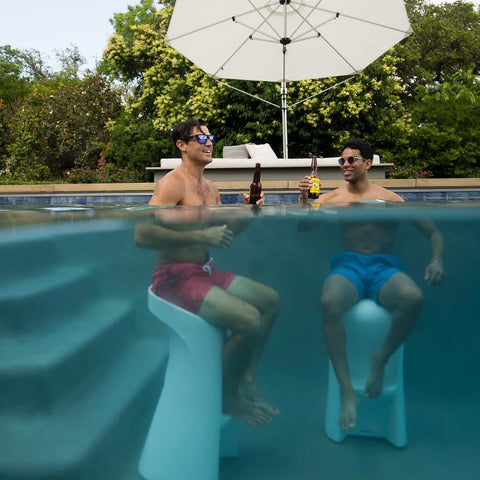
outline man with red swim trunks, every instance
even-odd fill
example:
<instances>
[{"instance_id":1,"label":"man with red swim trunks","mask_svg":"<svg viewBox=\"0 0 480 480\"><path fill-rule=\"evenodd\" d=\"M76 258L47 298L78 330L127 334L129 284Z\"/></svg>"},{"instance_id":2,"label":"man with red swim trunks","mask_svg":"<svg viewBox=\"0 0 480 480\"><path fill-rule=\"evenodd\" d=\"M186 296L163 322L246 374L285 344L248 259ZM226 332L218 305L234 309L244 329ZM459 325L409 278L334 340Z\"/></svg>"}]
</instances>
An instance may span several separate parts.
<instances>
[{"instance_id":1,"label":"man with red swim trunks","mask_svg":"<svg viewBox=\"0 0 480 480\"><path fill-rule=\"evenodd\" d=\"M232 335L226 340L223 353L223 411L252 425L257 426L269 423L279 410L264 400L257 387L255 377L260 356L279 309L279 294L271 288L247 278L227 272L217 271L208 251L210 247L228 248L233 238L233 230L244 227L246 218L242 208L239 218L231 220L237 212L229 212L229 220L218 220L218 213L213 209L193 208L172 211L168 209L155 211L158 221L152 224L145 223L138 226L135 233L135 242L139 246L158 250L157 263L153 279L153 290L159 296L185 309L197 314L209 322L231 331ZM219 192L215 184L204 177L204 169L212 160L213 138L204 122L199 120L181 122L172 131L173 140L182 158L181 164L158 181L149 205L156 206L188 206L197 207L221 204ZM244 202L248 204L248 195L244 195Z\"/></svg>"}]
</instances>

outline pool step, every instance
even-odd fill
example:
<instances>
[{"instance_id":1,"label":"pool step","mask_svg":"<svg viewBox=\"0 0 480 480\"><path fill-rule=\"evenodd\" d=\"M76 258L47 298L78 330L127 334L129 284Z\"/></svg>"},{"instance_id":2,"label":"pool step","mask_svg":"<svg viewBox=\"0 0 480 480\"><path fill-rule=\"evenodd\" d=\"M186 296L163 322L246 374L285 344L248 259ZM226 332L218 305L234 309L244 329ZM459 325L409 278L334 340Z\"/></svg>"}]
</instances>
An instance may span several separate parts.
<instances>
[{"instance_id":1,"label":"pool step","mask_svg":"<svg viewBox=\"0 0 480 480\"><path fill-rule=\"evenodd\" d=\"M15 415L4 414L0 416L0 423L3 433L0 437L0 479L5 480L74 480L101 480L120 478L127 462L130 466L136 464L138 458L131 459L131 447L135 444L138 456L161 388L162 370L165 365L167 345L165 341L143 339L127 347L118 359L109 366L108 370L102 369L89 377L75 392L71 392L63 398L53 414Z\"/></svg>"},{"instance_id":2,"label":"pool step","mask_svg":"<svg viewBox=\"0 0 480 480\"><path fill-rule=\"evenodd\" d=\"M72 311L68 316L68 321L56 324L51 324L40 330L22 335L0 338L0 408L19 410L38 409L44 411L51 411L57 398L108 359L115 355L127 344L133 333L132 318L134 314L134 304L121 299L106 299L104 300L92 300L78 311Z\"/></svg>"},{"instance_id":3,"label":"pool step","mask_svg":"<svg viewBox=\"0 0 480 480\"><path fill-rule=\"evenodd\" d=\"M92 263L66 266L59 265L49 267L34 277L30 276L20 279L13 279L6 285L0 286L0 310L2 314L2 320L0 330L0 334L5 333L24 332L44 327L47 323L52 323L59 319L65 322L71 312L83 305L90 299L95 297L95 276L96 268Z\"/></svg>"},{"instance_id":4,"label":"pool step","mask_svg":"<svg viewBox=\"0 0 480 480\"><path fill-rule=\"evenodd\" d=\"M159 397L167 355L166 338L147 309L146 291L155 262L155 253L134 248L132 225L123 221L106 222L102 220L21 228L0 232L0 247L2 251L2 275L0 279L0 480L138 480L136 468L148 427Z\"/></svg>"}]
</instances>

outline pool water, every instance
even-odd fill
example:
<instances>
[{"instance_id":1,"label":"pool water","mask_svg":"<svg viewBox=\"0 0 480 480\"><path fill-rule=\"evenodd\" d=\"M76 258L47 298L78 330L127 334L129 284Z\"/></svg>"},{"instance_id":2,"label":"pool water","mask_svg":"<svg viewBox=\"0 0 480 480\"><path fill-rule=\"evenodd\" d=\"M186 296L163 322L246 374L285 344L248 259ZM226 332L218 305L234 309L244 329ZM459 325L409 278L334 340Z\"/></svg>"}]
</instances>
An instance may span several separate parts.
<instances>
[{"instance_id":1,"label":"pool water","mask_svg":"<svg viewBox=\"0 0 480 480\"><path fill-rule=\"evenodd\" d=\"M451 203L424 205L371 205L361 208L339 207L311 211L292 206L265 207L251 215L249 225L226 250L212 249L217 268L247 276L275 288L281 296L282 309L262 357L258 380L266 398L279 406L282 412L271 424L257 429L240 424L238 434L239 452L237 458L220 460L220 480L313 480L321 477L330 480L444 480L476 478L478 467L480 412L480 383L477 370L480 365L477 278L479 269L480 205ZM136 468L148 428L161 389L167 354L165 333L147 310L147 291L155 263L155 251L135 247L132 240L136 224L150 219L155 209L119 208L75 211L8 210L0 211L0 242L2 261L0 284L0 479L141 479ZM360 221L399 222L394 253L405 262L405 270L424 291L424 307L417 326L405 344L404 374L408 439L407 447L398 450L384 439L348 436L340 445L327 438L324 428L328 363L318 310L320 286L329 272L329 260L342 251L341 225ZM441 286L429 287L422 278L430 257L429 242L414 226L415 220L433 220L445 238L445 280ZM310 223L313 228L302 232L298 223Z\"/></svg>"}]
</instances>

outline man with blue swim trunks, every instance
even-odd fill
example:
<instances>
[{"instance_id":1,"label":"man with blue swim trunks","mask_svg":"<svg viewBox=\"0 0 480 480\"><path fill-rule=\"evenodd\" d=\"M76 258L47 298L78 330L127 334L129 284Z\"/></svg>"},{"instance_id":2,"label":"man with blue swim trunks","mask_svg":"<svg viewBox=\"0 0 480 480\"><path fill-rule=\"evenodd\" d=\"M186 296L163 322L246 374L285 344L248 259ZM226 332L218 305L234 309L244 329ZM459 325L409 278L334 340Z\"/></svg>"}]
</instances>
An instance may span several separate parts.
<instances>
[{"instance_id":1,"label":"man with blue swim trunks","mask_svg":"<svg viewBox=\"0 0 480 480\"><path fill-rule=\"evenodd\" d=\"M420 314L423 301L422 291L409 276L404 273L401 260L391 255L397 227L395 222L366 222L347 223L343 227L344 252L331 260L332 270L322 286L321 299L322 326L328 352L340 386L342 401L339 422L341 429L355 428L357 416L357 402L351 382L347 358L346 335L341 315L363 298L371 298L393 312L391 327L380 350L372 357L371 370L364 389L365 396L372 398L379 396L383 388L384 371L389 359L405 340L415 325ZM368 182L368 171L372 165L373 151L369 143L362 140L351 140L344 145L339 162L346 184L334 191L323 194L313 202L316 206L335 203L350 204L354 202L381 200L385 201L404 202L400 195ZM433 286L443 281L443 237L431 221L417 221L416 226L430 241L432 259L425 271L425 279ZM310 177L306 176L299 182L301 204L308 204L308 191L312 183Z\"/></svg>"}]
</instances>

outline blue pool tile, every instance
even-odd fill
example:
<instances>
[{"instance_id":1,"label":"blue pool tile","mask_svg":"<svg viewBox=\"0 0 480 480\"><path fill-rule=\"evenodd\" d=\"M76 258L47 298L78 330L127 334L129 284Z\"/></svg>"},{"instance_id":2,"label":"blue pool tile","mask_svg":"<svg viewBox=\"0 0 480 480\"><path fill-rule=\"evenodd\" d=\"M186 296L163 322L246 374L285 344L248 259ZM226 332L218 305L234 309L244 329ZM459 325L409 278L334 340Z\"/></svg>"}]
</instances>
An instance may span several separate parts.
<instances>
[{"instance_id":1,"label":"blue pool tile","mask_svg":"<svg viewBox=\"0 0 480 480\"><path fill-rule=\"evenodd\" d=\"M460 192L456 191L458 192L447 192L446 197L447 201L467 201L468 199L468 192L464 191L465 192Z\"/></svg>"},{"instance_id":2,"label":"blue pool tile","mask_svg":"<svg viewBox=\"0 0 480 480\"><path fill-rule=\"evenodd\" d=\"M243 205L243 194L221 194L221 198L222 204L235 204L242 203Z\"/></svg>"},{"instance_id":3,"label":"blue pool tile","mask_svg":"<svg viewBox=\"0 0 480 480\"><path fill-rule=\"evenodd\" d=\"M420 202L424 201L424 193L422 192L403 192L403 197L406 202Z\"/></svg>"},{"instance_id":4,"label":"blue pool tile","mask_svg":"<svg viewBox=\"0 0 480 480\"><path fill-rule=\"evenodd\" d=\"M426 202L433 201L445 201L446 199L446 192L425 192L424 197L425 195L425 200Z\"/></svg>"},{"instance_id":5,"label":"blue pool tile","mask_svg":"<svg viewBox=\"0 0 480 480\"><path fill-rule=\"evenodd\" d=\"M468 198L469 200L480 201L480 191L472 191L468 192Z\"/></svg>"},{"instance_id":6,"label":"blue pool tile","mask_svg":"<svg viewBox=\"0 0 480 480\"><path fill-rule=\"evenodd\" d=\"M275 194L266 194L265 197L265 204L270 205L275 205L281 203L281 195Z\"/></svg>"},{"instance_id":7,"label":"blue pool tile","mask_svg":"<svg viewBox=\"0 0 480 480\"><path fill-rule=\"evenodd\" d=\"M54 195L52 196L51 197L50 204L53 206L60 206L71 205L73 200L77 198L78 197L74 197L65 195Z\"/></svg>"},{"instance_id":8,"label":"blue pool tile","mask_svg":"<svg viewBox=\"0 0 480 480\"><path fill-rule=\"evenodd\" d=\"M118 196L99 195L95 195L93 196L87 196L87 205L94 205L98 206L107 205L114 205L118 204L121 200Z\"/></svg>"},{"instance_id":9,"label":"blue pool tile","mask_svg":"<svg viewBox=\"0 0 480 480\"><path fill-rule=\"evenodd\" d=\"M87 197L85 196L73 196L69 198L68 204L71 205L76 205L85 206L87 203Z\"/></svg>"},{"instance_id":10,"label":"blue pool tile","mask_svg":"<svg viewBox=\"0 0 480 480\"><path fill-rule=\"evenodd\" d=\"M50 205L50 201L51 197L49 196L23 196L19 197L15 197L15 205L28 205L32 206L39 205Z\"/></svg>"},{"instance_id":11,"label":"blue pool tile","mask_svg":"<svg viewBox=\"0 0 480 480\"><path fill-rule=\"evenodd\" d=\"M14 198L10 197L0 197L0 205L14 205Z\"/></svg>"},{"instance_id":12,"label":"blue pool tile","mask_svg":"<svg viewBox=\"0 0 480 480\"><path fill-rule=\"evenodd\" d=\"M299 196L297 192L293 194L289 193L287 194L282 194L278 195L278 201L274 203L285 205L286 204L298 204L298 200Z\"/></svg>"},{"instance_id":13,"label":"blue pool tile","mask_svg":"<svg viewBox=\"0 0 480 480\"><path fill-rule=\"evenodd\" d=\"M143 205L147 205L151 198L151 195L125 195L118 199L123 204Z\"/></svg>"}]
</instances>

